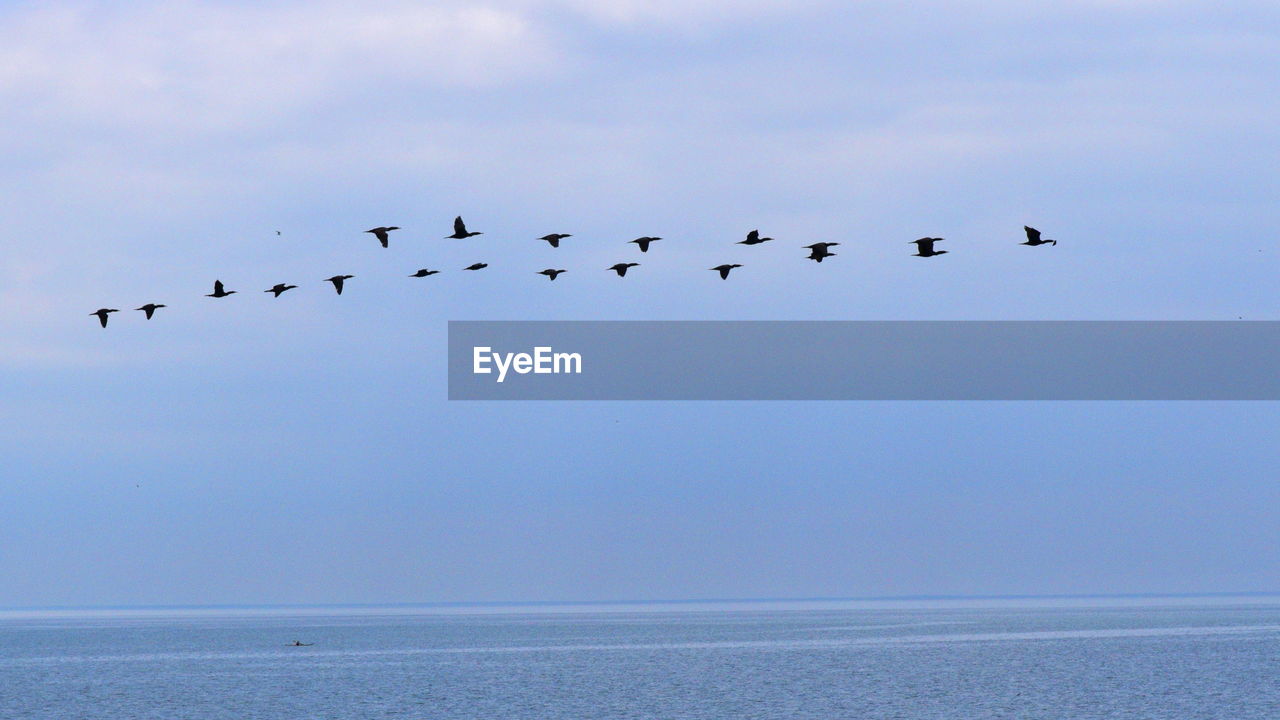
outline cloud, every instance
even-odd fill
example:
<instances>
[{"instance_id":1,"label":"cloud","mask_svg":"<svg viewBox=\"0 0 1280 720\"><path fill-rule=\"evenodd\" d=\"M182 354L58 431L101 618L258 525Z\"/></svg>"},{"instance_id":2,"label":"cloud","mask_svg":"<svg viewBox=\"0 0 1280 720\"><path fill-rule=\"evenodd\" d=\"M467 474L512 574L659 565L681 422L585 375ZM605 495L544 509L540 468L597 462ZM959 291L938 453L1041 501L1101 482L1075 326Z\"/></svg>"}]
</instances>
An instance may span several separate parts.
<instances>
[{"instance_id":1,"label":"cloud","mask_svg":"<svg viewBox=\"0 0 1280 720\"><path fill-rule=\"evenodd\" d=\"M396 81L407 87L478 87L522 79L554 65L556 53L547 36L522 15L510 9L462 4L388 3L373 8L333 2L238 6L191 2L179 4L42 6L12 10L0 18L0 98L13 112L63 122L74 119L85 123L212 130L233 129L269 120L323 100L336 92L359 95L359 86Z\"/></svg>"},{"instance_id":2,"label":"cloud","mask_svg":"<svg viewBox=\"0 0 1280 720\"><path fill-rule=\"evenodd\" d=\"M829 0L794 0L790 2L780 2L776 0L546 0L526 3L531 6L553 7L561 6L601 24L629 26L638 25L685 26L755 21L773 16L789 16L816 7L830 4Z\"/></svg>"}]
</instances>

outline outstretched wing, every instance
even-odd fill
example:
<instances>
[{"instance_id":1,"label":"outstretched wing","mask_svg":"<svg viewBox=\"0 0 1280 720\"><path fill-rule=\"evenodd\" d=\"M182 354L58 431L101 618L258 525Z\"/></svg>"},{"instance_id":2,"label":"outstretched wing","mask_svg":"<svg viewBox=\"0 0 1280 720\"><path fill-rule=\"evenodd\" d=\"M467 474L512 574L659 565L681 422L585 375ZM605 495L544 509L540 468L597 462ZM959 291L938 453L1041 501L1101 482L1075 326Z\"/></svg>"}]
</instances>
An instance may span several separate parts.
<instances>
[{"instance_id":1,"label":"outstretched wing","mask_svg":"<svg viewBox=\"0 0 1280 720\"><path fill-rule=\"evenodd\" d=\"M454 225L454 230L455 234L461 235L465 235L467 232L465 225L462 218L459 216L455 218Z\"/></svg>"},{"instance_id":2,"label":"outstretched wing","mask_svg":"<svg viewBox=\"0 0 1280 720\"><path fill-rule=\"evenodd\" d=\"M1037 244L1041 242L1041 232L1036 229L1029 226L1024 226L1024 229L1029 242Z\"/></svg>"},{"instance_id":3,"label":"outstretched wing","mask_svg":"<svg viewBox=\"0 0 1280 720\"><path fill-rule=\"evenodd\" d=\"M224 291L224 287L223 283L219 280L215 280L214 287L214 294L222 294Z\"/></svg>"}]
</instances>

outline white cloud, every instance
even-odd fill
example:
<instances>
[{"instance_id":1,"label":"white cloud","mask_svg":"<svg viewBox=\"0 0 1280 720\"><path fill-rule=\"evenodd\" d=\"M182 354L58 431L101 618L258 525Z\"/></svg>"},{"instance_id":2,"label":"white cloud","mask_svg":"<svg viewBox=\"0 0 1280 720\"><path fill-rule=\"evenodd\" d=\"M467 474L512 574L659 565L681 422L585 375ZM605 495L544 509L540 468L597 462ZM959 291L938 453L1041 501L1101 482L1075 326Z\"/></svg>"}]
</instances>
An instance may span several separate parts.
<instances>
[{"instance_id":1,"label":"white cloud","mask_svg":"<svg viewBox=\"0 0 1280 720\"><path fill-rule=\"evenodd\" d=\"M816 6L830 4L828 0L559 0L545 0L520 4L548 7L561 6L604 24L624 25L651 24L685 26L707 23L722 23L758 19L771 16L790 15Z\"/></svg>"},{"instance_id":2,"label":"white cloud","mask_svg":"<svg viewBox=\"0 0 1280 720\"><path fill-rule=\"evenodd\" d=\"M423 87L485 86L526 77L554 65L556 52L544 33L514 10L457 3L427 6L415 3L391 3L372 8L341 3L300 3L236 7L191 1L177 5L77 5L14 10L0 17L0 100L13 111L57 119L141 125L180 124L188 128L230 128L270 118L334 94L388 81Z\"/></svg>"}]
</instances>

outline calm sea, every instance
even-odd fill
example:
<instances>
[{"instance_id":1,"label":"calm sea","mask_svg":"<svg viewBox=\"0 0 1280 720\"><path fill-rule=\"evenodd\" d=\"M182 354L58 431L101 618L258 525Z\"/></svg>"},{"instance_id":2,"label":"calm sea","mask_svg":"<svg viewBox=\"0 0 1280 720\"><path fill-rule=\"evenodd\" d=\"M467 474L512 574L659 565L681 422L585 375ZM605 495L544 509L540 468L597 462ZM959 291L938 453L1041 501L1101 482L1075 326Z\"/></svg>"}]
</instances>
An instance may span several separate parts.
<instances>
[{"instance_id":1,"label":"calm sea","mask_svg":"<svg viewBox=\"0 0 1280 720\"><path fill-rule=\"evenodd\" d=\"M944 718L1161 718L1280 719L1280 603L1237 600L1233 603L1007 603L993 608L961 603L838 603L536 608L381 608L0 612L0 716L3 720L118 718L282 719L439 718L527 719Z\"/></svg>"}]
</instances>

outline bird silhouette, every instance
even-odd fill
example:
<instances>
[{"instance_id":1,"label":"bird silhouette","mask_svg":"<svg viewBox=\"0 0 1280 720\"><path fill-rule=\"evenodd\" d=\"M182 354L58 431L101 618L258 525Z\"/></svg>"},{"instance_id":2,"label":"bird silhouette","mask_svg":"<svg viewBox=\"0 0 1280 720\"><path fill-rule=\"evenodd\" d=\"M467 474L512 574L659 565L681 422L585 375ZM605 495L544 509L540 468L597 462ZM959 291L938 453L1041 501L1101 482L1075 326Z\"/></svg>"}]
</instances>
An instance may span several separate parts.
<instances>
[{"instance_id":1,"label":"bird silhouette","mask_svg":"<svg viewBox=\"0 0 1280 720\"><path fill-rule=\"evenodd\" d=\"M336 275L324 280L332 283L337 294L341 296L343 289L345 280L353 278L355 276L347 274L349 275Z\"/></svg>"},{"instance_id":2,"label":"bird silhouette","mask_svg":"<svg viewBox=\"0 0 1280 720\"><path fill-rule=\"evenodd\" d=\"M488 263L477 262L463 269L466 270L475 271L488 267Z\"/></svg>"},{"instance_id":3,"label":"bird silhouette","mask_svg":"<svg viewBox=\"0 0 1280 720\"><path fill-rule=\"evenodd\" d=\"M606 269L615 271L619 277L625 277L627 270L631 267L638 266L640 263L618 263Z\"/></svg>"},{"instance_id":4,"label":"bird silhouette","mask_svg":"<svg viewBox=\"0 0 1280 720\"><path fill-rule=\"evenodd\" d=\"M555 269L549 268L536 272L538 274L547 276L549 280L554 281L559 274L566 272L564 269Z\"/></svg>"},{"instance_id":5,"label":"bird silhouette","mask_svg":"<svg viewBox=\"0 0 1280 720\"><path fill-rule=\"evenodd\" d=\"M101 308L90 314L89 315L98 317L101 327L105 328L107 326L108 318L108 314L111 313L118 312L118 309Z\"/></svg>"},{"instance_id":6,"label":"bird silhouette","mask_svg":"<svg viewBox=\"0 0 1280 720\"><path fill-rule=\"evenodd\" d=\"M836 255L836 253L829 252L825 247L829 245L838 245L838 243L821 243L816 246L811 246L811 252L806 258L821 263L823 259Z\"/></svg>"},{"instance_id":7,"label":"bird silhouette","mask_svg":"<svg viewBox=\"0 0 1280 720\"><path fill-rule=\"evenodd\" d=\"M759 231L754 229L748 233L745 240L739 241L735 244L755 245L774 240L770 237L759 237Z\"/></svg>"},{"instance_id":8,"label":"bird silhouette","mask_svg":"<svg viewBox=\"0 0 1280 720\"><path fill-rule=\"evenodd\" d=\"M273 293L276 298L286 291L298 287L294 285L282 283L278 283L271 288L263 291L267 293Z\"/></svg>"},{"instance_id":9,"label":"bird silhouette","mask_svg":"<svg viewBox=\"0 0 1280 720\"><path fill-rule=\"evenodd\" d=\"M1019 244L1031 246L1035 246L1047 244L1057 245L1057 240L1046 238L1042 238L1040 231L1029 226L1023 226L1027 237L1027 241Z\"/></svg>"},{"instance_id":10,"label":"bird silhouette","mask_svg":"<svg viewBox=\"0 0 1280 720\"><path fill-rule=\"evenodd\" d=\"M225 291L223 283L219 280L215 280L213 291L213 293L205 295L208 297L221 298L235 293L239 291Z\"/></svg>"},{"instance_id":11,"label":"bird silhouette","mask_svg":"<svg viewBox=\"0 0 1280 720\"><path fill-rule=\"evenodd\" d=\"M388 233L392 231L400 229L398 226L381 226L364 231L366 233L374 234L379 241L383 248L387 248L389 244L389 240Z\"/></svg>"},{"instance_id":12,"label":"bird silhouette","mask_svg":"<svg viewBox=\"0 0 1280 720\"><path fill-rule=\"evenodd\" d=\"M147 320L151 319L156 309L166 307L166 305L162 304L149 303L135 309L137 311L143 311Z\"/></svg>"},{"instance_id":13,"label":"bird silhouette","mask_svg":"<svg viewBox=\"0 0 1280 720\"><path fill-rule=\"evenodd\" d=\"M425 277L435 274L437 274L441 271L435 270L431 270L424 268L420 269L413 274L409 276L418 278Z\"/></svg>"},{"instance_id":14,"label":"bird silhouette","mask_svg":"<svg viewBox=\"0 0 1280 720\"><path fill-rule=\"evenodd\" d=\"M722 279L727 279L728 276L731 270L742 266L739 264L723 264L712 268L709 270L718 271Z\"/></svg>"},{"instance_id":15,"label":"bird silhouette","mask_svg":"<svg viewBox=\"0 0 1280 720\"><path fill-rule=\"evenodd\" d=\"M647 252L651 243L663 239L660 237L655 237L645 236L627 242L633 243L638 245L641 252Z\"/></svg>"},{"instance_id":16,"label":"bird silhouette","mask_svg":"<svg viewBox=\"0 0 1280 720\"><path fill-rule=\"evenodd\" d=\"M454 233L446 238L461 239L482 234L481 232L468 232L462 218L459 216L455 218L454 225Z\"/></svg>"},{"instance_id":17,"label":"bird silhouette","mask_svg":"<svg viewBox=\"0 0 1280 720\"><path fill-rule=\"evenodd\" d=\"M811 252L807 259L813 260L819 263L825 258L837 255L829 251L829 248L841 244L837 242L818 242L804 247L811 250Z\"/></svg>"},{"instance_id":18,"label":"bird silhouette","mask_svg":"<svg viewBox=\"0 0 1280 720\"><path fill-rule=\"evenodd\" d=\"M807 249L820 251L826 253L830 247L841 245L837 242L820 242L805 246L802 246Z\"/></svg>"},{"instance_id":19,"label":"bird silhouette","mask_svg":"<svg viewBox=\"0 0 1280 720\"><path fill-rule=\"evenodd\" d=\"M560 240L573 236L570 234L566 234L554 233L543 236L539 239L546 241L554 248L558 248Z\"/></svg>"},{"instance_id":20,"label":"bird silhouette","mask_svg":"<svg viewBox=\"0 0 1280 720\"><path fill-rule=\"evenodd\" d=\"M949 251L943 250L934 250L934 244L943 240L942 238L921 238L910 243L917 246L918 252L913 256L926 257L930 257L947 253Z\"/></svg>"}]
</instances>

